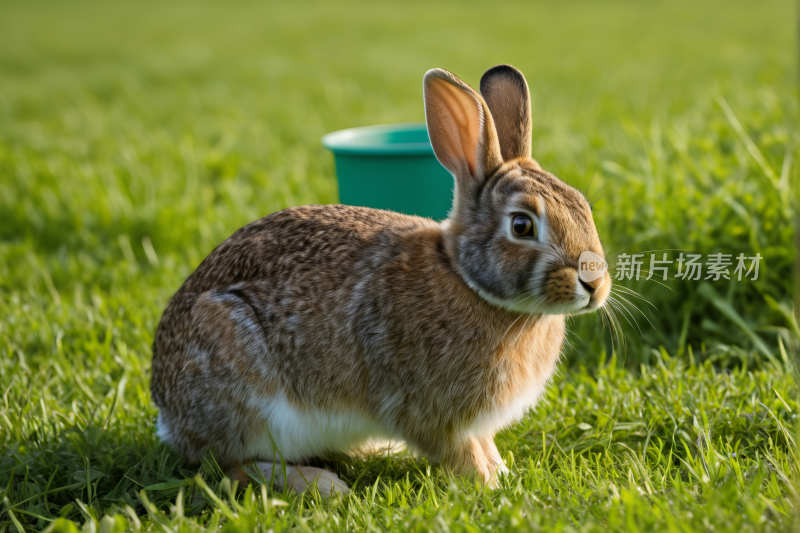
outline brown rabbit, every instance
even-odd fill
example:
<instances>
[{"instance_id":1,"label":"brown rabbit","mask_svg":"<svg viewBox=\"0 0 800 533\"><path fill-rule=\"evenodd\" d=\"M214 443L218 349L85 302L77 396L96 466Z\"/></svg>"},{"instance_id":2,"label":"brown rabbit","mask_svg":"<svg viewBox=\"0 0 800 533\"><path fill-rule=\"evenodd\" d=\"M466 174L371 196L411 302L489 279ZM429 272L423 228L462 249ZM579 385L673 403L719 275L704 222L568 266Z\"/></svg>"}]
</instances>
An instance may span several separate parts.
<instances>
[{"instance_id":1,"label":"brown rabbit","mask_svg":"<svg viewBox=\"0 0 800 533\"><path fill-rule=\"evenodd\" d=\"M348 488L334 473L301 465L303 461L337 451L350 452L372 437L399 440L458 474L477 473L483 482L494 487L498 470L505 468L493 439L495 432L521 418L536 402L554 373L564 338L564 315L594 311L603 304L612 283L608 273L588 283L579 279L578 258L586 250L604 256L589 206L582 194L543 170L531 157L531 108L527 84L520 71L503 64L487 71L479 84L482 96L450 72L433 68L424 77L425 112L431 142L438 160L455 176L455 195L450 217L442 222L373 209L340 205L301 206L274 213L238 230L210 254L173 297L161 319L154 344L152 394L159 408L158 435L193 462L213 448L222 467L245 480L243 467L253 463L280 488L288 485L300 492L316 480L320 492L347 494ZM282 459L289 467L275 469Z\"/></svg>"}]
</instances>

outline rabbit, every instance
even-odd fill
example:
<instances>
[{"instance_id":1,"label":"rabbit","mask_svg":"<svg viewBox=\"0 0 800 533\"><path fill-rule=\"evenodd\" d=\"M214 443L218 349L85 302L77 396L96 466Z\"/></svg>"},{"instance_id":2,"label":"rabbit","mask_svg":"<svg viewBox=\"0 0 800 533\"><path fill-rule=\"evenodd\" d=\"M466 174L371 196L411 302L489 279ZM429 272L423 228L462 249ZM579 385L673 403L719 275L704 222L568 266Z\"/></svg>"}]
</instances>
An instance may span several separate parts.
<instances>
[{"instance_id":1,"label":"rabbit","mask_svg":"<svg viewBox=\"0 0 800 533\"><path fill-rule=\"evenodd\" d=\"M301 492L315 483L322 496L347 495L349 488L335 473L303 464L333 452L350 452L371 438L399 441L457 475L476 476L488 487L497 487L499 473L508 472L493 439L496 432L522 418L536 404L554 374L565 336L565 316L594 311L603 305L612 285L608 272L587 283L579 278L578 259L584 250L604 256L588 202L580 192L543 170L531 156L531 106L527 82L521 72L509 65L496 65L482 76L479 93L447 70L433 69L425 73L423 87L426 122L435 156L454 177L454 200L447 219L441 222L382 210L344 205L312 205L287 208L244 226L216 248L187 279L169 303L159 323L153 347L151 395L159 408L157 435L193 463L213 448L217 462L231 477L244 482L262 475L279 488Z\"/></svg>"}]
</instances>

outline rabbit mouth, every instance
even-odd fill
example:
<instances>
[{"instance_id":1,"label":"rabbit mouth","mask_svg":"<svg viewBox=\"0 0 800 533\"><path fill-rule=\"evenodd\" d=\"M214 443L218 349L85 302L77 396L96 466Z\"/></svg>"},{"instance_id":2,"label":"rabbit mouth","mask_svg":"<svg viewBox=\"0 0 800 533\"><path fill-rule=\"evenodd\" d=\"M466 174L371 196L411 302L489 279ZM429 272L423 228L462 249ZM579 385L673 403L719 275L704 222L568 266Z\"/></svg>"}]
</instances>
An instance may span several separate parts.
<instances>
[{"instance_id":1,"label":"rabbit mouth","mask_svg":"<svg viewBox=\"0 0 800 533\"><path fill-rule=\"evenodd\" d=\"M608 292L608 286L601 288L588 294L586 298L586 304L582 306L577 310L570 313L572 315L589 313L599 311L605 303Z\"/></svg>"},{"instance_id":2,"label":"rabbit mouth","mask_svg":"<svg viewBox=\"0 0 800 533\"><path fill-rule=\"evenodd\" d=\"M582 307L578 310L569 314L574 315L589 313L598 311L603 305L603 302L599 302L595 301L590 297L586 305Z\"/></svg>"}]
</instances>

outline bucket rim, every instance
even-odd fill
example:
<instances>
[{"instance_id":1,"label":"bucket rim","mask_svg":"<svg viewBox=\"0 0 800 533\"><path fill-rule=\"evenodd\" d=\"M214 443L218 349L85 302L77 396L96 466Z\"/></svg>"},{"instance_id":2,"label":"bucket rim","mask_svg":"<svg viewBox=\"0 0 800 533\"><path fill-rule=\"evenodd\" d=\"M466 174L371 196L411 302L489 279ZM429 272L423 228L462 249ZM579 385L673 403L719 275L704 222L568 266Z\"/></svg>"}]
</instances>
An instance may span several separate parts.
<instances>
[{"instance_id":1,"label":"bucket rim","mask_svg":"<svg viewBox=\"0 0 800 533\"><path fill-rule=\"evenodd\" d=\"M433 150L430 142L396 143L377 145L369 145L359 144L357 140L372 134L390 132L419 131L424 130L427 134L427 128L425 122L415 122L411 123L399 123L364 126L335 131L322 135L322 144L336 155L387 156L408 156L433 155Z\"/></svg>"}]
</instances>

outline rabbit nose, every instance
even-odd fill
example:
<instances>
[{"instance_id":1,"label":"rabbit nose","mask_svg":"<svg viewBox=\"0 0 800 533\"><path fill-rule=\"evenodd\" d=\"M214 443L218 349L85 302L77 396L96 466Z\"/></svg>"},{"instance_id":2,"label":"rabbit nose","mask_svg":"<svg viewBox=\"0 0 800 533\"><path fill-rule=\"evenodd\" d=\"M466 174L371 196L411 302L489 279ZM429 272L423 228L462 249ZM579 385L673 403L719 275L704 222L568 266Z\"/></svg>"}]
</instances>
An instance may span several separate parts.
<instances>
[{"instance_id":1,"label":"rabbit nose","mask_svg":"<svg viewBox=\"0 0 800 533\"><path fill-rule=\"evenodd\" d=\"M581 284L591 295L600 287L601 287L604 281L604 276L589 282L583 281L585 280L578 278Z\"/></svg>"}]
</instances>

